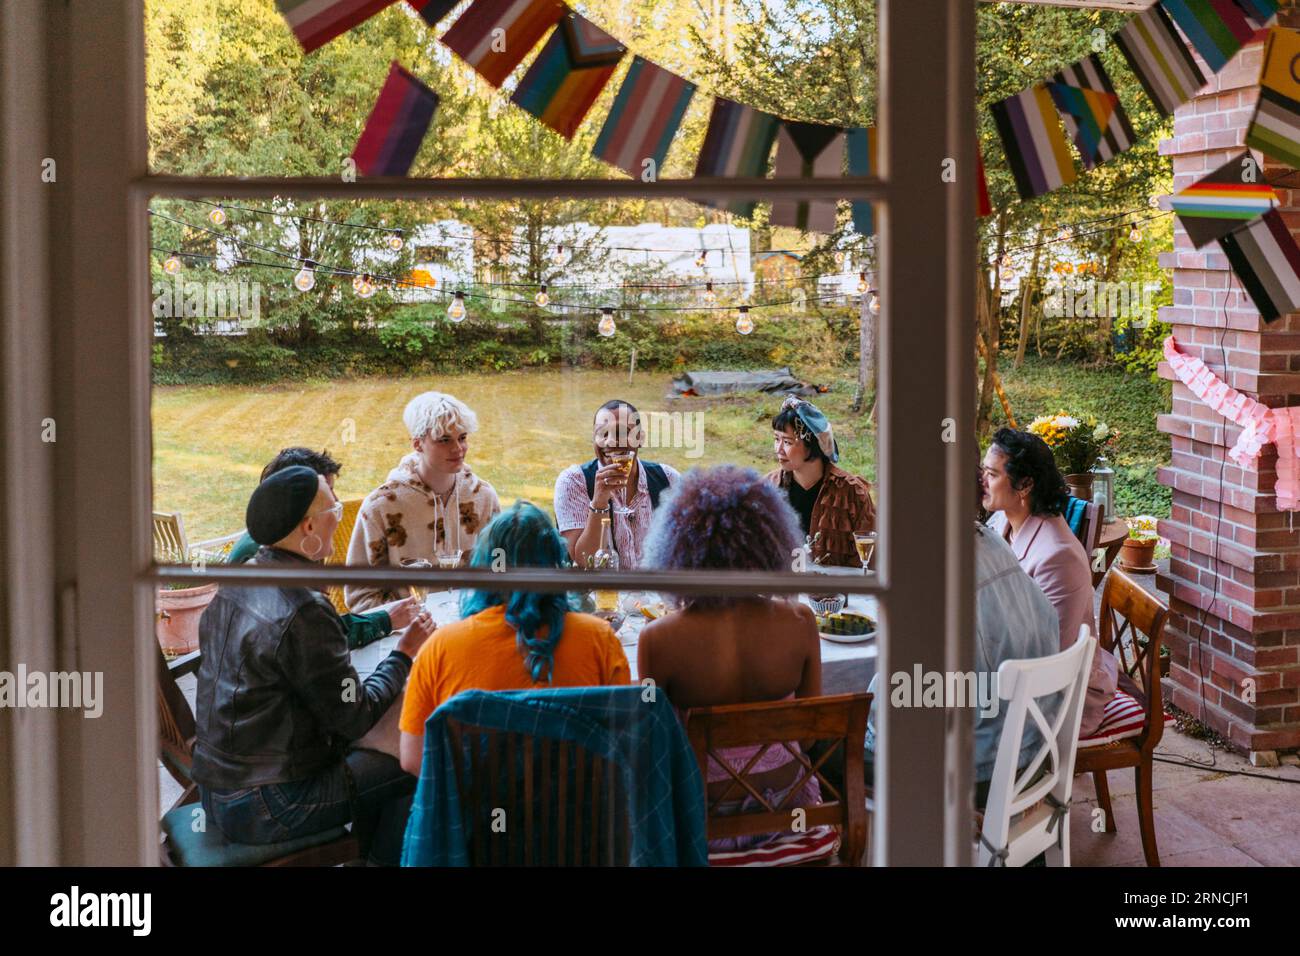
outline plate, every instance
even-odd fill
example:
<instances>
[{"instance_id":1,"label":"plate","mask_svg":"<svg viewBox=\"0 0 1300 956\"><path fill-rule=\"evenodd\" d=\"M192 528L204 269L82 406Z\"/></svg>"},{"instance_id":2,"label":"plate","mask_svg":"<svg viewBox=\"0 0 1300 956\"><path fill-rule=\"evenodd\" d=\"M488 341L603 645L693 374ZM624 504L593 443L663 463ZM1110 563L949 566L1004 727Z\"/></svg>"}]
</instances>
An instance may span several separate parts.
<instances>
[{"instance_id":1,"label":"plate","mask_svg":"<svg viewBox=\"0 0 1300 956\"><path fill-rule=\"evenodd\" d=\"M864 614L859 610L853 613L866 617L870 623L870 629L864 633L850 634L837 634L819 631L820 637L824 640L836 643L847 644L863 643L874 639L876 635L877 623L874 618Z\"/></svg>"}]
</instances>

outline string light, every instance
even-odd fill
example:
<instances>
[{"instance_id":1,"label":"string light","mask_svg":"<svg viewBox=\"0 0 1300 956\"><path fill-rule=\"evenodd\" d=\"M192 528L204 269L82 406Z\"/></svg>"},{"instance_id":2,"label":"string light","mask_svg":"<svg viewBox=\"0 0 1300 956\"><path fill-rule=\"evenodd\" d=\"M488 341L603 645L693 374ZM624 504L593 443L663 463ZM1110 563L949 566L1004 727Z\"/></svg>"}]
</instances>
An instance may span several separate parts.
<instances>
[{"instance_id":1,"label":"string light","mask_svg":"<svg viewBox=\"0 0 1300 956\"><path fill-rule=\"evenodd\" d=\"M563 245L557 245L556 250L552 258L553 264L557 266L565 265L566 257Z\"/></svg>"},{"instance_id":2,"label":"string light","mask_svg":"<svg viewBox=\"0 0 1300 956\"><path fill-rule=\"evenodd\" d=\"M549 297L547 293L547 284L542 283L538 292L535 297L534 301L538 307L545 307L549 302Z\"/></svg>"},{"instance_id":3,"label":"string light","mask_svg":"<svg viewBox=\"0 0 1300 956\"><path fill-rule=\"evenodd\" d=\"M606 337L612 337L616 332L616 325L613 316L613 307L602 307L602 317L598 324L598 331L601 336Z\"/></svg>"},{"instance_id":4,"label":"string light","mask_svg":"<svg viewBox=\"0 0 1300 956\"><path fill-rule=\"evenodd\" d=\"M314 268L315 263L310 260L303 260L303 268L294 276L293 283L296 289L303 293L311 291L314 287L316 283Z\"/></svg>"},{"instance_id":5,"label":"string light","mask_svg":"<svg viewBox=\"0 0 1300 956\"><path fill-rule=\"evenodd\" d=\"M878 291L873 289L871 292L871 297L868 308L872 314L879 314L881 306Z\"/></svg>"},{"instance_id":6,"label":"string light","mask_svg":"<svg viewBox=\"0 0 1300 956\"><path fill-rule=\"evenodd\" d=\"M215 227L221 227L227 222L227 215L223 206L219 204L209 212L208 219Z\"/></svg>"},{"instance_id":7,"label":"string light","mask_svg":"<svg viewBox=\"0 0 1300 956\"><path fill-rule=\"evenodd\" d=\"M369 274L355 276L352 283L355 294L361 298L369 298L375 293L375 286Z\"/></svg>"},{"instance_id":8,"label":"string light","mask_svg":"<svg viewBox=\"0 0 1300 956\"><path fill-rule=\"evenodd\" d=\"M717 296L713 288L713 281L706 282L706 287L703 295L703 299L706 304L711 305L716 302Z\"/></svg>"},{"instance_id":9,"label":"string light","mask_svg":"<svg viewBox=\"0 0 1300 956\"><path fill-rule=\"evenodd\" d=\"M455 291L453 300L449 305L447 311L448 318L457 323L461 322L466 318L467 312L465 302L465 297L463 291Z\"/></svg>"},{"instance_id":10,"label":"string light","mask_svg":"<svg viewBox=\"0 0 1300 956\"><path fill-rule=\"evenodd\" d=\"M834 254L834 259L837 265L843 265L846 257L844 250L840 249L837 249Z\"/></svg>"},{"instance_id":11,"label":"string light","mask_svg":"<svg viewBox=\"0 0 1300 956\"><path fill-rule=\"evenodd\" d=\"M749 306L743 305L739 307L739 315L736 321L735 326L737 332L742 335L748 335L754 331L755 325L753 320L749 315Z\"/></svg>"},{"instance_id":12,"label":"string light","mask_svg":"<svg viewBox=\"0 0 1300 956\"><path fill-rule=\"evenodd\" d=\"M1139 242L1142 238L1142 231L1136 222L1130 224L1129 241L1134 243Z\"/></svg>"},{"instance_id":13,"label":"string light","mask_svg":"<svg viewBox=\"0 0 1300 956\"><path fill-rule=\"evenodd\" d=\"M388 238L386 242L389 249L393 251L400 251L404 245L404 238L401 230L395 230Z\"/></svg>"},{"instance_id":14,"label":"string light","mask_svg":"<svg viewBox=\"0 0 1300 956\"><path fill-rule=\"evenodd\" d=\"M866 293L869 289L869 285L865 271L859 273L859 280L857 286L857 293Z\"/></svg>"},{"instance_id":15,"label":"string light","mask_svg":"<svg viewBox=\"0 0 1300 956\"><path fill-rule=\"evenodd\" d=\"M169 275L176 275L183 270L183 264L178 253L173 251L164 261L162 265L163 271Z\"/></svg>"},{"instance_id":16,"label":"string light","mask_svg":"<svg viewBox=\"0 0 1300 956\"><path fill-rule=\"evenodd\" d=\"M706 250L701 250L695 261L695 266L702 268L706 266L707 260Z\"/></svg>"}]
</instances>

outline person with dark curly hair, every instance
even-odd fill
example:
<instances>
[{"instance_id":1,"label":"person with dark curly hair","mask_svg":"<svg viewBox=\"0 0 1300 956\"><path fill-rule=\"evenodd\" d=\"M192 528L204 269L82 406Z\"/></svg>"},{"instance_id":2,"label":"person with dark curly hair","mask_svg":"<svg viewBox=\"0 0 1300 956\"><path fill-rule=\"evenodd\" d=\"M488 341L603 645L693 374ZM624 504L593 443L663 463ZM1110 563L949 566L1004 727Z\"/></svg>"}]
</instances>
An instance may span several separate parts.
<instances>
[{"instance_id":1,"label":"person with dark curly hair","mask_svg":"<svg viewBox=\"0 0 1300 956\"><path fill-rule=\"evenodd\" d=\"M830 423L817 406L795 396L788 396L772 421L774 452L778 466L765 477L780 488L798 516L802 535L813 538L812 557L818 564L859 568L860 563L853 534L874 531L874 510L870 485L866 480L839 467L839 454Z\"/></svg>"},{"instance_id":2,"label":"person with dark curly hair","mask_svg":"<svg viewBox=\"0 0 1300 956\"><path fill-rule=\"evenodd\" d=\"M694 596L676 599L677 609L643 627L638 644L638 677L651 678L683 714L688 708L813 697L821 694L820 639L812 610L797 602L757 594L743 597ZM800 544L799 522L781 490L750 469L727 465L705 470L691 470L656 514L644 548L648 567L678 570L717 569L767 571L789 570L792 552ZM784 748L771 748L750 771L750 783L783 799L798 779L799 762ZM710 765L706 783L713 799L723 796L730 778L723 766ZM738 747L722 755L740 773L759 748ZM809 781L789 805L808 806L822 802L815 779ZM738 850L763 841L765 836L752 840L710 841L710 850ZM746 812L752 807L748 801L734 801L731 812Z\"/></svg>"},{"instance_id":3,"label":"person with dark curly hair","mask_svg":"<svg viewBox=\"0 0 1300 956\"><path fill-rule=\"evenodd\" d=\"M1009 542L1019 563L1048 598L1057 613L1062 651L1074 643L1083 624L1095 637L1094 594L1089 558L1062 515L1070 495L1049 448L1038 435L1005 427L996 433L983 461L983 507L992 514L988 526ZM1117 663L1113 655L1099 647L1095 651L1080 732L1082 738L1094 732L1102 720L1105 705L1113 696L1117 686Z\"/></svg>"}]
</instances>

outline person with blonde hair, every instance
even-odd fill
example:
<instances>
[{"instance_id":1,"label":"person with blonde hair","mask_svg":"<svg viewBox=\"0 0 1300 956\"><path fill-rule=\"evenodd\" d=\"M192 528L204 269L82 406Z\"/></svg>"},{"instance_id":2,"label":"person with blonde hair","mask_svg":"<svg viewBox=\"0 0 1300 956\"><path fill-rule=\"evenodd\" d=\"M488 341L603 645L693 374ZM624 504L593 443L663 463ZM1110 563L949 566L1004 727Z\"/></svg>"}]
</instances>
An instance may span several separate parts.
<instances>
[{"instance_id":1,"label":"person with blonde hair","mask_svg":"<svg viewBox=\"0 0 1300 956\"><path fill-rule=\"evenodd\" d=\"M478 419L471 409L453 396L431 391L416 396L407 405L402 416L414 449L389 474L386 481L362 501L347 553L347 564L400 567L404 559L424 559L437 567L440 556L469 554L475 544L479 533L502 508L492 484L474 475L466 463L470 435L478 430ZM352 585L345 587L344 595L350 611L364 610L406 597L408 589Z\"/></svg>"}]
</instances>

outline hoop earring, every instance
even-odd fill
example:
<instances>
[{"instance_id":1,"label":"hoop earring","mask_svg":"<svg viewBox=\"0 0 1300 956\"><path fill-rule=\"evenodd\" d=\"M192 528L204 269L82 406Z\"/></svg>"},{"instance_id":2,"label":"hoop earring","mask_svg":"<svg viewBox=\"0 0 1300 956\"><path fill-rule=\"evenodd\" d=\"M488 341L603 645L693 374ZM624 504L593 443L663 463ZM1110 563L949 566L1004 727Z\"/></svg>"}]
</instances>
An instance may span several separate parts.
<instances>
[{"instance_id":1,"label":"hoop earring","mask_svg":"<svg viewBox=\"0 0 1300 956\"><path fill-rule=\"evenodd\" d=\"M312 560L320 560L321 556L319 552L323 546L323 542L321 538L313 532L309 535L303 538L301 544L304 550L308 551ZM308 545L311 540L315 541L315 545Z\"/></svg>"}]
</instances>

